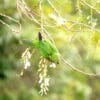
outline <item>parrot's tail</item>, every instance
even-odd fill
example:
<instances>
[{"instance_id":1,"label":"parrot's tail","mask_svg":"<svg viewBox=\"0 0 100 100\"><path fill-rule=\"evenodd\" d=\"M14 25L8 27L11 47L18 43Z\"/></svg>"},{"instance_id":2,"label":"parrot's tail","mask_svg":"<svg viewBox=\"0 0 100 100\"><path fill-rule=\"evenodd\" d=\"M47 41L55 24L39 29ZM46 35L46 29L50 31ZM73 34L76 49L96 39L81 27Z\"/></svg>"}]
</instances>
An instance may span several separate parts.
<instances>
[{"instance_id":1,"label":"parrot's tail","mask_svg":"<svg viewBox=\"0 0 100 100\"><path fill-rule=\"evenodd\" d=\"M40 32L39 31L38 36L39 41L42 41L42 36Z\"/></svg>"}]
</instances>

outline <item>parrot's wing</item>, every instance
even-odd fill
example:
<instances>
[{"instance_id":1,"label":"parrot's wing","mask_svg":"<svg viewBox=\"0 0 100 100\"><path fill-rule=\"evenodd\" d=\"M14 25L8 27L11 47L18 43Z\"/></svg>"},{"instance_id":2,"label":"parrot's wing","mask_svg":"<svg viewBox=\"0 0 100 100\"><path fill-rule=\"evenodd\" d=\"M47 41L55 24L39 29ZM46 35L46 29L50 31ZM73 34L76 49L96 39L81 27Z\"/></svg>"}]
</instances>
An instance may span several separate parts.
<instances>
[{"instance_id":1,"label":"parrot's wing","mask_svg":"<svg viewBox=\"0 0 100 100\"><path fill-rule=\"evenodd\" d=\"M40 41L39 43L39 47L41 52L43 56L47 58L52 54L52 50L50 45L49 45L47 41Z\"/></svg>"},{"instance_id":2,"label":"parrot's wing","mask_svg":"<svg viewBox=\"0 0 100 100\"><path fill-rule=\"evenodd\" d=\"M55 45L53 44L49 41L46 42L49 44L49 45L53 54L54 51L55 53L58 52L58 51Z\"/></svg>"},{"instance_id":3,"label":"parrot's wing","mask_svg":"<svg viewBox=\"0 0 100 100\"><path fill-rule=\"evenodd\" d=\"M46 41L40 41L39 44L39 48L41 52L42 56L53 62L59 62L59 55L58 51L55 46L55 44L54 46L51 42L44 40Z\"/></svg>"}]
</instances>

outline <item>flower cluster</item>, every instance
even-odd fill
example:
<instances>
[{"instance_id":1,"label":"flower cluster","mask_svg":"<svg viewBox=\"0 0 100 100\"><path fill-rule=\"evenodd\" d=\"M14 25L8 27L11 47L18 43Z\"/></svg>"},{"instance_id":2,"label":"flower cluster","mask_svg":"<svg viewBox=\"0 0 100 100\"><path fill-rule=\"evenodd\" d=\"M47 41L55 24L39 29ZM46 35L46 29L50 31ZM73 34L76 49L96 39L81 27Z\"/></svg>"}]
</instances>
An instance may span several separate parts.
<instances>
[{"instance_id":1,"label":"flower cluster","mask_svg":"<svg viewBox=\"0 0 100 100\"><path fill-rule=\"evenodd\" d=\"M24 67L25 71L28 67L30 67L31 64L30 63L31 54L29 50L29 48L27 48L22 54L22 62L24 63ZM23 75L23 71L19 74L22 76Z\"/></svg>"},{"instance_id":2,"label":"flower cluster","mask_svg":"<svg viewBox=\"0 0 100 100\"><path fill-rule=\"evenodd\" d=\"M49 85L50 78L47 74L47 62L45 58L41 58L40 62L39 63L39 71L38 69L39 75L39 81L40 87L41 89L39 93L42 95L45 94L47 94L47 91L49 91L48 87Z\"/></svg>"},{"instance_id":3,"label":"flower cluster","mask_svg":"<svg viewBox=\"0 0 100 100\"><path fill-rule=\"evenodd\" d=\"M39 81L38 82L40 86L40 92L38 93L42 94L40 95L47 94L48 90L49 91L48 87L49 87L50 78L47 72L48 72L48 67L52 68L56 68L56 64L54 63L49 64L47 59L42 57L40 59L38 73L39 77ZM31 54L28 47L22 54L22 61L24 65L24 69L21 71L20 76L23 76L24 70L26 70L29 66L30 68L31 63L30 65L30 61L32 53Z\"/></svg>"}]
</instances>

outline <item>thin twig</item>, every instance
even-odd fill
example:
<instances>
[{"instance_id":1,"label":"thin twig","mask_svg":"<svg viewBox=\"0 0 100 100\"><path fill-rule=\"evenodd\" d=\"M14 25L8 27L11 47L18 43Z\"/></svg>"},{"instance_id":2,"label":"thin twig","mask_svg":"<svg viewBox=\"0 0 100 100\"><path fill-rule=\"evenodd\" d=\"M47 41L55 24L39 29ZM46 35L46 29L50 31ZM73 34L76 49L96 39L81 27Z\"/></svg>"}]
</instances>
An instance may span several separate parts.
<instances>
[{"instance_id":1,"label":"thin twig","mask_svg":"<svg viewBox=\"0 0 100 100\"><path fill-rule=\"evenodd\" d=\"M87 25L87 24L76 21L69 20L65 20L65 22L69 22L73 23L77 25L77 24L80 25L84 26L88 28L92 31L95 31L99 33L100 35L100 31L96 29L95 28L91 29L91 26Z\"/></svg>"},{"instance_id":2,"label":"thin twig","mask_svg":"<svg viewBox=\"0 0 100 100\"><path fill-rule=\"evenodd\" d=\"M64 22L62 26L64 26L64 28L68 30L69 31L70 31L68 27L66 26L66 22L71 22L77 25L77 24L80 25L84 26L88 28L92 31L96 31L96 32L100 33L100 31L94 28L90 28L92 27L88 25L87 24L76 21L68 20L62 17L54 6L51 2L50 0L47 0L49 4L54 11L57 15L59 17L65 20L64 21ZM84 0L80 0L82 1ZM74 30L73 32L75 32ZM93 8L93 7L92 6L92 8ZM76 31L77 33L77 30Z\"/></svg>"},{"instance_id":3,"label":"thin twig","mask_svg":"<svg viewBox=\"0 0 100 100\"><path fill-rule=\"evenodd\" d=\"M18 25L18 29L16 30L14 29L8 24L2 20L0 18L0 22L7 27L13 32L18 33L21 31L21 25L19 21L7 15L0 13L0 17L1 16L10 20L14 22Z\"/></svg>"},{"instance_id":4,"label":"thin twig","mask_svg":"<svg viewBox=\"0 0 100 100\"><path fill-rule=\"evenodd\" d=\"M21 12L26 15L29 20L30 18L30 20L35 22L36 24L40 26L40 22L35 18L35 14L33 14L29 7L27 5L25 1L23 0L19 1L21 0L17 0L17 9L20 13Z\"/></svg>"},{"instance_id":5,"label":"thin twig","mask_svg":"<svg viewBox=\"0 0 100 100\"><path fill-rule=\"evenodd\" d=\"M85 4L86 5L97 12L99 15L100 13L100 11L98 10L93 6L88 3L84 0L80 0L82 4Z\"/></svg>"},{"instance_id":6,"label":"thin twig","mask_svg":"<svg viewBox=\"0 0 100 100\"><path fill-rule=\"evenodd\" d=\"M75 67L66 60L61 56L61 60L66 64L69 66L67 67L69 67L73 70L85 75L92 76L100 76L100 74L96 74L90 73L85 72Z\"/></svg>"},{"instance_id":7,"label":"thin twig","mask_svg":"<svg viewBox=\"0 0 100 100\"><path fill-rule=\"evenodd\" d=\"M42 34L44 33L43 29L44 29L43 17L43 13L42 4L42 0L40 0L39 6L40 10L41 20L41 24L40 22L41 26L41 30Z\"/></svg>"},{"instance_id":8,"label":"thin twig","mask_svg":"<svg viewBox=\"0 0 100 100\"><path fill-rule=\"evenodd\" d=\"M58 16L60 16L59 12L57 10L51 2L52 1L48 0L47 1L52 8L55 12L57 15Z\"/></svg>"}]
</instances>

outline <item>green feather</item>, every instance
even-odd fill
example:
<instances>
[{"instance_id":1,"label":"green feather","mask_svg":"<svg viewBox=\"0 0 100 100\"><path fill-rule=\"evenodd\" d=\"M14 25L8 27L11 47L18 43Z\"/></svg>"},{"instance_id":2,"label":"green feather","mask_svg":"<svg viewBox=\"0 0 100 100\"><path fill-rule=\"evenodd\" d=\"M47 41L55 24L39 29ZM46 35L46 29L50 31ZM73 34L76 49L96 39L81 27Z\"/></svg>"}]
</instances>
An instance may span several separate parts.
<instances>
[{"instance_id":1,"label":"green feather","mask_svg":"<svg viewBox=\"0 0 100 100\"><path fill-rule=\"evenodd\" d=\"M50 41L46 40L48 41L44 40L46 41L40 41L39 44L39 48L41 52L42 56L53 62L59 62L60 56L58 51L54 44L53 45Z\"/></svg>"}]
</instances>

